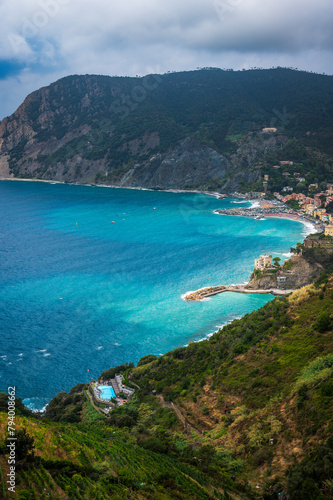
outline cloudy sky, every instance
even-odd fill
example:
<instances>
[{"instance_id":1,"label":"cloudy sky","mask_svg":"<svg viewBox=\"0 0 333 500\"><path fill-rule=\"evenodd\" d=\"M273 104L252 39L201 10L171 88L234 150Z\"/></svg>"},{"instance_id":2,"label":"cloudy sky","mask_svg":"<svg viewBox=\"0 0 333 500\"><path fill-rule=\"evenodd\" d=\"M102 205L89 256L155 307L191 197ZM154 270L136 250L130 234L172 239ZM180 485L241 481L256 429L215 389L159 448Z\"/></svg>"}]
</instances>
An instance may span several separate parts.
<instances>
[{"instance_id":1,"label":"cloudy sky","mask_svg":"<svg viewBox=\"0 0 333 500\"><path fill-rule=\"evenodd\" d=\"M118 0L0 0L0 119L12 113L30 92L69 74L142 75L157 72L188 70L206 66L237 69L257 67L285 66L333 75L333 31L332 27L333 11L333 0Z\"/></svg>"}]
</instances>

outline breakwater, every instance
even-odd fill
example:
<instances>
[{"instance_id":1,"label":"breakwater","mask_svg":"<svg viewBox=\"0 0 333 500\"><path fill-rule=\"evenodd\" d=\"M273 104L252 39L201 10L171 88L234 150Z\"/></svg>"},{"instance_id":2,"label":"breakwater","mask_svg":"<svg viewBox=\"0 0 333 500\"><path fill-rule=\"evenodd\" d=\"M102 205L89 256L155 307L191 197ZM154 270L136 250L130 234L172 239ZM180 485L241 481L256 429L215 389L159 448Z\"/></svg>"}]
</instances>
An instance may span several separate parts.
<instances>
[{"instance_id":1,"label":"breakwater","mask_svg":"<svg viewBox=\"0 0 333 500\"><path fill-rule=\"evenodd\" d=\"M226 292L246 293L263 294L270 294L279 296L289 294L295 290L289 289L280 289L276 288L266 289L259 289L247 288L241 285L231 286L225 286L221 285L221 286L206 287L193 292L189 292L184 295L184 300L189 301L199 301L211 296Z\"/></svg>"}]
</instances>

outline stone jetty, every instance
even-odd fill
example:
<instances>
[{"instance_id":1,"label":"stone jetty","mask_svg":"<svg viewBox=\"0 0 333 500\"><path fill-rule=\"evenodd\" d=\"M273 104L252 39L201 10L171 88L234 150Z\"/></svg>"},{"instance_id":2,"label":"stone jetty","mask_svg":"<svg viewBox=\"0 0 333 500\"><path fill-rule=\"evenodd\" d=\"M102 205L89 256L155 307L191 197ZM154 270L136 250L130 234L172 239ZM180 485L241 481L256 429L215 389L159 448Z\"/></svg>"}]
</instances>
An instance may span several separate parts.
<instances>
[{"instance_id":1,"label":"stone jetty","mask_svg":"<svg viewBox=\"0 0 333 500\"><path fill-rule=\"evenodd\" d=\"M267 289L259 289L247 288L241 285L231 286L224 286L220 286L206 287L193 292L185 293L184 299L187 301L199 301L211 296L225 292L248 293L261 294L284 295L289 294L295 290L290 289L284 290L275 288Z\"/></svg>"}]
</instances>

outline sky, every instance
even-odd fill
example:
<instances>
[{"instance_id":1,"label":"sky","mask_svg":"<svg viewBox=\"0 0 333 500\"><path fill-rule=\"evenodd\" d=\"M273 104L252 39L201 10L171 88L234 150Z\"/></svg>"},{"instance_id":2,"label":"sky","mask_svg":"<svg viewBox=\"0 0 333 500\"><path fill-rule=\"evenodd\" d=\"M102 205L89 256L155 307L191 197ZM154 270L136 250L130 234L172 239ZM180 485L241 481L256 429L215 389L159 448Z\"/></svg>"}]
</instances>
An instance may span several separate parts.
<instances>
[{"instance_id":1,"label":"sky","mask_svg":"<svg viewBox=\"0 0 333 500\"><path fill-rule=\"evenodd\" d=\"M268 68L277 66L290 67L318 73L333 74L333 0L118 0L0 0L0 119L13 113L29 93L70 74L94 74L130 76L189 70L208 66L238 70L255 67Z\"/></svg>"}]
</instances>

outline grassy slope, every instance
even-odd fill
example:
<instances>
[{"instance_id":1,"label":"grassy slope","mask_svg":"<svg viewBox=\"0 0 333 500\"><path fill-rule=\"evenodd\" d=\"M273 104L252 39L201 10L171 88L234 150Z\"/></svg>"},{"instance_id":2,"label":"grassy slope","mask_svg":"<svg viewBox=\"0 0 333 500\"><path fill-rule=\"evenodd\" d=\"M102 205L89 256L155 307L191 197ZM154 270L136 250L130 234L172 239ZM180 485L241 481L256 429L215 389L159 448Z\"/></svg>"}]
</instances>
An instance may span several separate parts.
<instances>
[{"instance_id":1,"label":"grassy slope","mask_svg":"<svg viewBox=\"0 0 333 500\"><path fill-rule=\"evenodd\" d=\"M208 340L172 351L158 359L133 369L131 377L141 387L131 403L113 413L110 419L105 419L94 411L81 392L71 395L61 394L53 406L54 417L62 422L40 421L27 416L18 417L17 423L35 437L37 455L47 461L34 463L32 469L23 468L19 475L21 482L18 488L30 491L25 498L43 498L43 487L53 495L47 498L73 498L77 499L130 498L162 499L175 498L223 498L224 490L235 491L243 498L275 498L274 493L290 491L290 498L333 498L329 491L332 486L326 478L316 480L314 497L292 496L292 482L302 481L302 470L294 475L288 487L286 471L313 452L332 435L333 396L333 344L332 340L333 282L333 277L326 283L309 286L296 292L287 298L277 298L259 310L225 327ZM0 413L0 436L5 435L6 414ZM80 410L80 423L68 423L76 410ZM3 476L7 473L4 457L0 457ZM327 463L327 449L324 454Z\"/></svg>"},{"instance_id":2,"label":"grassy slope","mask_svg":"<svg viewBox=\"0 0 333 500\"><path fill-rule=\"evenodd\" d=\"M147 366L135 370L134 375L138 383L147 388L154 386L158 391L162 390L166 398L173 399L189 422L203 433L202 442L212 444L218 451L227 450L234 459L244 460L245 465L237 480L241 489L248 484L267 491L270 485L283 489L286 483L285 474L286 470L310 451L314 445L325 440L332 434L333 392L332 369L319 365L311 365L317 358L326 357L333 362L332 322L322 329L319 319L333 314L333 285L332 280L328 284L318 287L310 286L296 292L288 299L276 299L258 311L232 323L207 341L174 351ZM269 444L271 436L275 440L273 445ZM308 367L308 374L301 375Z\"/></svg>"}]
</instances>

